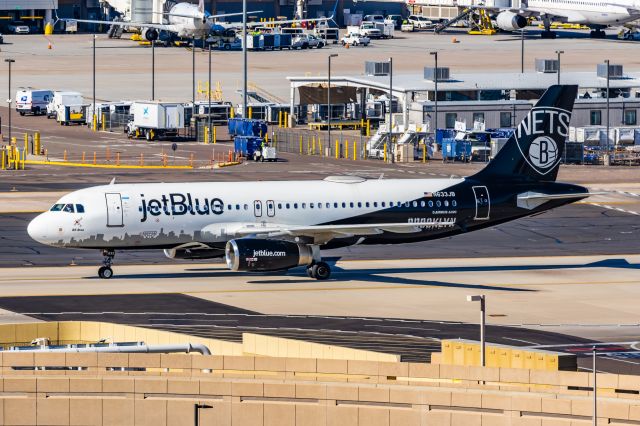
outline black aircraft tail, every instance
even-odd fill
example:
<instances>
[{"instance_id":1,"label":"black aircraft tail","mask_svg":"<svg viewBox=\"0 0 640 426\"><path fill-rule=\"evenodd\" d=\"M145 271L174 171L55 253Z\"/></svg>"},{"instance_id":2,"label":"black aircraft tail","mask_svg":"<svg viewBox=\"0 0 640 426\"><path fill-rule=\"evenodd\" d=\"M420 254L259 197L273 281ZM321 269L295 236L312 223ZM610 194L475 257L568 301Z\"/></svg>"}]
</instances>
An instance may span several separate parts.
<instances>
[{"instance_id":1,"label":"black aircraft tail","mask_svg":"<svg viewBox=\"0 0 640 426\"><path fill-rule=\"evenodd\" d=\"M495 178L518 179L552 182L556 180L560 161L564 153L565 141L568 137L569 125L574 104L577 95L578 85L553 85L547 89L540 99L518 126L514 133L492 161L482 170L473 177L479 179Z\"/></svg>"}]
</instances>

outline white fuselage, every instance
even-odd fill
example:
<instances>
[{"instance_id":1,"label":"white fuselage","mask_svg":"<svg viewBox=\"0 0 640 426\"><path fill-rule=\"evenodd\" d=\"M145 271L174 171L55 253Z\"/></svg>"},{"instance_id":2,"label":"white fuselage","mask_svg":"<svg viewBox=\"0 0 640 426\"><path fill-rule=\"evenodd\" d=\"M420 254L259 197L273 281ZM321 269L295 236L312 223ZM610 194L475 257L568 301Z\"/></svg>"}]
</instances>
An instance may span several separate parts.
<instances>
[{"instance_id":1,"label":"white fuselage","mask_svg":"<svg viewBox=\"0 0 640 426\"><path fill-rule=\"evenodd\" d=\"M124 248L147 247L168 248L192 242L207 243L225 242L234 237L234 230L248 226L291 225L316 225L354 218L411 203L431 193L435 194L463 181L465 179L440 179L412 180L368 180L346 183L326 180L314 181L191 183L114 184L89 188L73 192L61 198L53 209L38 216L29 225L28 232L36 241L53 246L86 248ZM412 216L404 217L404 221L422 221L426 217L436 217L440 226L453 226L456 214L456 194L448 193L446 199L435 200L431 207L417 204L417 213Z\"/></svg>"},{"instance_id":2,"label":"white fuselage","mask_svg":"<svg viewBox=\"0 0 640 426\"><path fill-rule=\"evenodd\" d=\"M210 24L206 21L206 17L204 13L198 9L197 5L185 2L178 3L170 9L169 14L167 18L170 26L174 28L171 30L178 34L179 37L188 38L202 38L208 35L210 28Z\"/></svg>"},{"instance_id":3,"label":"white fuselage","mask_svg":"<svg viewBox=\"0 0 640 426\"><path fill-rule=\"evenodd\" d=\"M599 0L529 0L527 10L555 17L559 17L564 21L571 23L613 26L626 23L640 18L640 13L629 12L632 10L637 10L640 6L633 1L626 0L622 0L615 2Z\"/></svg>"}]
</instances>

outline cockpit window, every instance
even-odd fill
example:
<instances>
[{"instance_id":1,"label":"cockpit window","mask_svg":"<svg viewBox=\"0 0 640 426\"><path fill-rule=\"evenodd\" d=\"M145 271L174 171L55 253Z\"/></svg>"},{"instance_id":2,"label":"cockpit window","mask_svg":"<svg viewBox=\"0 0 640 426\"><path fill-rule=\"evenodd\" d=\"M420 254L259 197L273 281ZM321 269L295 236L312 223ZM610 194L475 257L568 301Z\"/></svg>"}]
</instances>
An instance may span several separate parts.
<instances>
[{"instance_id":1,"label":"cockpit window","mask_svg":"<svg viewBox=\"0 0 640 426\"><path fill-rule=\"evenodd\" d=\"M64 208L64 204L56 204L49 210L52 211L60 211Z\"/></svg>"},{"instance_id":2,"label":"cockpit window","mask_svg":"<svg viewBox=\"0 0 640 426\"><path fill-rule=\"evenodd\" d=\"M70 213L74 213L74 208L73 204L66 204L63 209L64 212Z\"/></svg>"},{"instance_id":3,"label":"cockpit window","mask_svg":"<svg viewBox=\"0 0 640 426\"><path fill-rule=\"evenodd\" d=\"M85 210L83 205L81 204L76 204L76 212L79 213L85 213Z\"/></svg>"}]
</instances>

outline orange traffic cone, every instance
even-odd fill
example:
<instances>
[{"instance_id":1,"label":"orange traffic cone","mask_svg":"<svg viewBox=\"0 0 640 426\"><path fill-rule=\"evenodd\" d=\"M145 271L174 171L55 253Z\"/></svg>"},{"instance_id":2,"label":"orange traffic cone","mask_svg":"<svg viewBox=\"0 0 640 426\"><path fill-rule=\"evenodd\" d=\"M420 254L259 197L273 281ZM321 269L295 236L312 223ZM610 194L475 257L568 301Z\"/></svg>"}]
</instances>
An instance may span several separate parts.
<instances>
[{"instance_id":1,"label":"orange traffic cone","mask_svg":"<svg viewBox=\"0 0 640 426\"><path fill-rule=\"evenodd\" d=\"M51 50L52 48L52 46L50 42L48 44L48 49Z\"/></svg>"}]
</instances>

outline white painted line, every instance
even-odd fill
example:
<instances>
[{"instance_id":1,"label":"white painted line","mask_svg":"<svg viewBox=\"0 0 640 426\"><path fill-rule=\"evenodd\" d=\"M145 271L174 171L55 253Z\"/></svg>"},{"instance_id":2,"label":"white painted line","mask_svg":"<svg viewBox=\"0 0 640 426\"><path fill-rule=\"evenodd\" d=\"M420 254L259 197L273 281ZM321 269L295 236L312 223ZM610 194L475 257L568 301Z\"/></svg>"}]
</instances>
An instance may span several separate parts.
<instances>
[{"instance_id":1,"label":"white painted line","mask_svg":"<svg viewBox=\"0 0 640 426\"><path fill-rule=\"evenodd\" d=\"M503 337L503 339L508 340L520 342L533 345L537 345L540 343L529 341L528 341L520 339L513 338Z\"/></svg>"}]
</instances>

